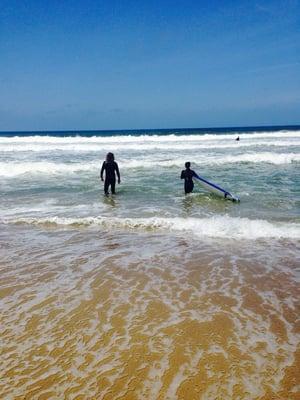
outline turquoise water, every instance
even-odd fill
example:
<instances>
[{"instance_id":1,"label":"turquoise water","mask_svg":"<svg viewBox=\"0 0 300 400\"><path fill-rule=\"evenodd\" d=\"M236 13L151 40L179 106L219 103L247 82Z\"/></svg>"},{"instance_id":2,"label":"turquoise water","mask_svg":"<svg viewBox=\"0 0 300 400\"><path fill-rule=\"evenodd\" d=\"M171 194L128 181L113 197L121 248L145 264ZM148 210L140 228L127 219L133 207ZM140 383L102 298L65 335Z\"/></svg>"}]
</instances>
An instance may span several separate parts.
<instances>
[{"instance_id":1,"label":"turquoise water","mask_svg":"<svg viewBox=\"0 0 300 400\"><path fill-rule=\"evenodd\" d=\"M1 212L1 221L7 223L25 222L31 224L53 223L59 225L105 225L105 229L132 229L190 231L197 236L245 238L271 237L296 238L299 232L300 129L288 129L277 128L259 129L203 131L191 130L112 132L75 133L65 132L46 134L27 133L23 134L2 134L0 138ZM207 192L195 183L194 193L185 197L183 190L183 184L179 177L186 161L190 161L194 170L201 176L219 185L239 197L242 201L237 205ZM117 188L117 196L104 198L102 184L99 178L100 167L108 151L113 151L120 168L122 182ZM234 141L239 134L240 142Z\"/></svg>"}]
</instances>

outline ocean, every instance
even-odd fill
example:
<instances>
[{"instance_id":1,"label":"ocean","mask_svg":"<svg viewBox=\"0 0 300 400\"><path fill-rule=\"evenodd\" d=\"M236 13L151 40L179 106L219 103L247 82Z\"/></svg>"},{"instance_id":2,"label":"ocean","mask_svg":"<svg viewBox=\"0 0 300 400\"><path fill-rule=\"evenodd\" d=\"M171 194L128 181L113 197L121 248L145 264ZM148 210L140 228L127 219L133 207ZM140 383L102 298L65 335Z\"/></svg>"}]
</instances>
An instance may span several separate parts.
<instances>
[{"instance_id":1,"label":"ocean","mask_svg":"<svg viewBox=\"0 0 300 400\"><path fill-rule=\"evenodd\" d=\"M299 298L300 228L300 126L282 127L148 130L130 131L0 132L0 281L1 343L0 398L9 400L38 399L153 400L300 399L300 351ZM194 192L185 196L180 175L186 161L201 176L229 191L241 199L238 204L207 192L195 181ZM99 174L107 152L113 152L121 174L121 184L116 186L116 195L105 196Z\"/></svg>"}]
</instances>

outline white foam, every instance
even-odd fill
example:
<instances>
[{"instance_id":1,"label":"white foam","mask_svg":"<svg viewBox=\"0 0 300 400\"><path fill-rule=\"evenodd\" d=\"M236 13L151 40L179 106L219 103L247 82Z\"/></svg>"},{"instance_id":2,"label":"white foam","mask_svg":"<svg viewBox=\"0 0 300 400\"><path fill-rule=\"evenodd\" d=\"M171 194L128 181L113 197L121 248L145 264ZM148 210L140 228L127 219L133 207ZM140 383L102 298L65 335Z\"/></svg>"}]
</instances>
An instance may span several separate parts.
<instances>
[{"instance_id":1,"label":"white foam","mask_svg":"<svg viewBox=\"0 0 300 400\"><path fill-rule=\"evenodd\" d=\"M233 156L223 156L221 161L224 163L235 163L242 162L261 163L284 164L288 164L294 162L300 162L300 154L296 153L276 153L266 152L264 153L244 154Z\"/></svg>"},{"instance_id":2,"label":"white foam","mask_svg":"<svg viewBox=\"0 0 300 400\"><path fill-rule=\"evenodd\" d=\"M87 143L133 143L140 142L138 143L157 142L176 142L180 141L184 142L191 141L202 141L235 139L238 135L241 139L267 138L276 138L280 139L287 138L300 138L300 130L292 131L283 130L281 131L245 133L238 132L227 134L214 134L210 133L206 134L174 135L175 134L157 135L137 135L95 136L90 137L82 136L68 136L60 137L48 135L44 136L35 135L29 136L0 137L0 143L61 143L59 144L80 143L84 142Z\"/></svg>"},{"instance_id":3,"label":"white foam","mask_svg":"<svg viewBox=\"0 0 300 400\"><path fill-rule=\"evenodd\" d=\"M204 154L200 156L193 157L192 161L194 165L219 165L237 163L267 163L279 165L282 164L289 164L293 162L300 162L300 154L296 153L273 153L270 152L266 153L249 153L237 155L214 155ZM185 164L186 158L177 158L179 157L166 160L157 160L153 159L145 160L134 160L126 161L125 168L141 168L139 167L152 168L153 166L170 167L174 166L181 167Z\"/></svg>"},{"instance_id":4,"label":"white foam","mask_svg":"<svg viewBox=\"0 0 300 400\"><path fill-rule=\"evenodd\" d=\"M40 162L0 162L0 176L11 177L26 174L45 174L49 175L61 173L72 173L82 171L87 171L94 170L101 167L100 162L86 163L59 163L42 161Z\"/></svg>"},{"instance_id":5,"label":"white foam","mask_svg":"<svg viewBox=\"0 0 300 400\"><path fill-rule=\"evenodd\" d=\"M264 238L287 239L300 239L300 223L269 222L265 220L253 220L246 218L223 216L216 216L208 218L123 218L110 218L98 216L100 217L67 218L63 217L37 218L23 218L7 220L2 220L3 223L19 223L57 227L62 226L77 227L98 226L108 230L113 229L121 229L137 231L185 232L189 232L200 238L210 237L211 238L228 238L254 240Z\"/></svg>"},{"instance_id":6,"label":"white foam","mask_svg":"<svg viewBox=\"0 0 300 400\"><path fill-rule=\"evenodd\" d=\"M44 174L51 175L61 173L73 173L83 171L88 171L95 172L101 168L102 159L98 161L69 163L58 163L46 161L26 162L0 162L0 176L11 177L26 174ZM293 162L300 162L300 154L296 153L270 153L249 153L237 155L220 155L216 156L204 154L200 156L194 157L192 161L194 165L219 165L237 163L269 163L278 165L283 164L289 164ZM165 160L157 159L153 156L148 158L129 160L120 159L119 165L125 168L153 168L153 166L170 167L174 166L182 168L186 160L185 158L173 158Z\"/></svg>"},{"instance_id":7,"label":"white foam","mask_svg":"<svg viewBox=\"0 0 300 400\"><path fill-rule=\"evenodd\" d=\"M180 139L175 143L172 141L166 141L150 143L141 143L138 141L135 143L128 142L120 143L113 143L104 141L100 143L88 143L84 142L80 143L30 143L26 142L16 143L0 143L0 152L48 152L46 153L57 151L82 153L83 152L91 152L124 151L128 150L135 151L172 150L181 150L218 149L237 149L261 146L268 147L287 147L300 146L300 140L270 140L266 141L258 140L245 140L238 143L232 140L218 141L213 140L210 142L204 143L200 140L188 141Z\"/></svg>"}]
</instances>

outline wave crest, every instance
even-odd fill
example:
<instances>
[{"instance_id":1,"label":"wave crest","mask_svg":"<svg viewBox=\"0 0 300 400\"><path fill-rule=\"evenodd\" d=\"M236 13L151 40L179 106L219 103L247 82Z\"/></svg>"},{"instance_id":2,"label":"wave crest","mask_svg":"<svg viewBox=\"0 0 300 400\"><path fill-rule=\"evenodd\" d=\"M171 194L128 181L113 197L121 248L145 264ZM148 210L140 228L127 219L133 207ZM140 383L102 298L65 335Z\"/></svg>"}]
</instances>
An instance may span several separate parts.
<instances>
[{"instance_id":1,"label":"wave crest","mask_svg":"<svg viewBox=\"0 0 300 400\"><path fill-rule=\"evenodd\" d=\"M96 173L101 167L101 160L98 161L69 163L59 163L42 161L30 162L0 162L0 176L11 177L26 174L44 174L49 175L69 173L73 173L83 171ZM193 165L219 165L237 163L269 163L277 165L284 164L289 164L295 162L300 162L300 154L296 153L270 153L256 153L236 155L221 155L217 156L203 155L192 159ZM153 166L168 167L176 167L181 168L184 164L186 160L182 158L174 158L166 160L152 159L120 160L118 165L122 168L153 168Z\"/></svg>"},{"instance_id":2,"label":"wave crest","mask_svg":"<svg viewBox=\"0 0 300 400\"><path fill-rule=\"evenodd\" d=\"M90 137L77 135L78 136L59 136L43 135L21 136L0 136L0 143L6 144L19 143L38 143L42 144L49 143L55 144L86 143L119 143L145 143L154 142L158 143L163 142L174 142L183 141L181 142L198 141L202 142L209 141L215 141L232 139L233 140L239 135L241 139L274 138L282 139L289 138L300 138L300 130L293 131L283 130L281 131L244 133L240 132L221 134L215 134L211 133L203 134L190 134L186 135L176 134L157 135L153 134L108 136L94 136Z\"/></svg>"},{"instance_id":3,"label":"wave crest","mask_svg":"<svg viewBox=\"0 0 300 400\"><path fill-rule=\"evenodd\" d=\"M188 232L193 234L199 238L219 238L242 239L252 240L272 238L279 239L300 239L300 223L269 222L265 220L252 220L247 218L243 218L224 216L216 216L208 218L160 218L156 217L150 218L125 218L91 217L75 218L59 217L58 216L47 218L21 218L8 221L1 221L5 223L26 224L47 227L68 227L72 228L87 227L100 227L104 229L111 230L153 231L178 233L183 232Z\"/></svg>"}]
</instances>

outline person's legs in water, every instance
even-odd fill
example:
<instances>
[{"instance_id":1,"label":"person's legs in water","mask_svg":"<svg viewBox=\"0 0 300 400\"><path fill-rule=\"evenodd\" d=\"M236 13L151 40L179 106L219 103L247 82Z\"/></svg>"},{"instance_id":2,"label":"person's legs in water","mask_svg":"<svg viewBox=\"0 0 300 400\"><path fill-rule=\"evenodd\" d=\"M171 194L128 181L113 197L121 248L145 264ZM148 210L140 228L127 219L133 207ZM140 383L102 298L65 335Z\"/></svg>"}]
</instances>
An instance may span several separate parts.
<instances>
[{"instance_id":1,"label":"person's legs in water","mask_svg":"<svg viewBox=\"0 0 300 400\"><path fill-rule=\"evenodd\" d=\"M111 179L110 181L111 189L111 193L114 194L115 194L115 188L116 180L115 179Z\"/></svg>"},{"instance_id":2,"label":"person's legs in water","mask_svg":"<svg viewBox=\"0 0 300 400\"><path fill-rule=\"evenodd\" d=\"M104 189L105 195L108 195L109 194L108 190L110 183L108 179L105 179L104 185Z\"/></svg>"},{"instance_id":3,"label":"person's legs in water","mask_svg":"<svg viewBox=\"0 0 300 400\"><path fill-rule=\"evenodd\" d=\"M109 186L111 186L111 193L114 194L115 194L115 188L116 180L112 178L113 179L109 178L111 179L105 179L104 187L104 191L107 196L109 193Z\"/></svg>"},{"instance_id":4,"label":"person's legs in water","mask_svg":"<svg viewBox=\"0 0 300 400\"><path fill-rule=\"evenodd\" d=\"M193 190L194 185L192 181L191 182L189 181L185 181L185 194L191 193Z\"/></svg>"}]
</instances>

